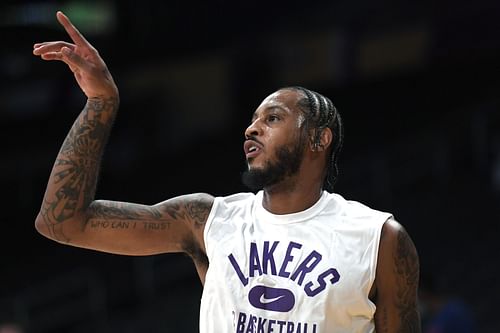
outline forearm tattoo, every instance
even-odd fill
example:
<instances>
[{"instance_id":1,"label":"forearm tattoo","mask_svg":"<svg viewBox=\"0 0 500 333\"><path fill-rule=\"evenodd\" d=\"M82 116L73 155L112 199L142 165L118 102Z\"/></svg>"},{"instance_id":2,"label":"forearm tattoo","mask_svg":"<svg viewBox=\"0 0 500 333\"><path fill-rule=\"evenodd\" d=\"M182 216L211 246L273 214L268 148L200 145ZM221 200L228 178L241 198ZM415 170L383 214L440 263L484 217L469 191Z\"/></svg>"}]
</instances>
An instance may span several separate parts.
<instances>
[{"instance_id":1,"label":"forearm tattoo","mask_svg":"<svg viewBox=\"0 0 500 333\"><path fill-rule=\"evenodd\" d=\"M53 168L46 194L41 209L41 214L53 238L59 241L68 242L69 240L64 234L62 227L63 223L88 207L94 198L100 162L118 106L118 100L113 98L107 99L89 99L85 107L71 128L60 150Z\"/></svg>"},{"instance_id":2,"label":"forearm tattoo","mask_svg":"<svg viewBox=\"0 0 500 333\"><path fill-rule=\"evenodd\" d=\"M417 306L417 291L419 276L419 269L418 256L412 241L409 236L405 231L400 231L398 235L396 252L394 253L395 271L398 280L397 287L397 307L401 324L398 333L421 333L420 318Z\"/></svg>"}]
</instances>

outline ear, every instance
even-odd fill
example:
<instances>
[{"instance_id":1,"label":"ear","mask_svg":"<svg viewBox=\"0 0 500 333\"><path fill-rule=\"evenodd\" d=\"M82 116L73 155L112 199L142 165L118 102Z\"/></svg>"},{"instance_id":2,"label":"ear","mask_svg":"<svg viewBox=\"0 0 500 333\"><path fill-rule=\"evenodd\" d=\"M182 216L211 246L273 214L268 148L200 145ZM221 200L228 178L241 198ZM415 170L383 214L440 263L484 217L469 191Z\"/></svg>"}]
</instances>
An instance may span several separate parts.
<instances>
[{"instance_id":1,"label":"ear","mask_svg":"<svg viewBox=\"0 0 500 333\"><path fill-rule=\"evenodd\" d=\"M317 141L313 139L311 143L311 150L319 152L324 151L330 146L332 142L333 136L331 129L327 127L327 128L323 129L320 135L319 142L314 142Z\"/></svg>"}]
</instances>

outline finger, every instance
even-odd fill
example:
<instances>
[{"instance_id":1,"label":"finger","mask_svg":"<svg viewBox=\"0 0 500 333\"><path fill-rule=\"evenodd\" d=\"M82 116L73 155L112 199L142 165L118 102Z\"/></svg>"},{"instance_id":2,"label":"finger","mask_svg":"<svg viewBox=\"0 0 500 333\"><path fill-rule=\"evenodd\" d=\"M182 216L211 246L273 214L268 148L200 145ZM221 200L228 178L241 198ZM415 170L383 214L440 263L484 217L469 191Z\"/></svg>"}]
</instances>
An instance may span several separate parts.
<instances>
[{"instance_id":1,"label":"finger","mask_svg":"<svg viewBox=\"0 0 500 333\"><path fill-rule=\"evenodd\" d=\"M79 55L68 48L64 47L60 51L52 52L46 52L41 54L41 58L44 60L57 60L65 62L70 68L73 72L80 71L80 70L85 71L89 69L89 65Z\"/></svg>"},{"instance_id":2,"label":"finger","mask_svg":"<svg viewBox=\"0 0 500 333\"><path fill-rule=\"evenodd\" d=\"M41 58L44 60L62 60L62 54L59 52L47 52L49 53L45 53L41 54Z\"/></svg>"},{"instance_id":3,"label":"finger","mask_svg":"<svg viewBox=\"0 0 500 333\"><path fill-rule=\"evenodd\" d=\"M40 55L44 53L51 52L57 52L59 51L64 47L70 48L71 50L75 50L75 45L70 43L60 41L58 42L51 42L39 43L34 45L33 54L36 55Z\"/></svg>"},{"instance_id":4,"label":"finger","mask_svg":"<svg viewBox=\"0 0 500 333\"><path fill-rule=\"evenodd\" d=\"M91 46L88 42L78 30L71 22L67 16L60 11L59 10L56 14L58 20L62 26L63 26L70 37L76 45L82 45Z\"/></svg>"},{"instance_id":5,"label":"finger","mask_svg":"<svg viewBox=\"0 0 500 333\"><path fill-rule=\"evenodd\" d=\"M33 45L33 49L36 49L48 44L53 43L51 42L44 42L40 43L36 43Z\"/></svg>"},{"instance_id":6,"label":"finger","mask_svg":"<svg viewBox=\"0 0 500 333\"><path fill-rule=\"evenodd\" d=\"M79 69L85 71L89 70L89 64L79 55L71 49L67 47L63 47L60 53L62 58L60 59L63 61L67 64L69 65L73 72L77 69Z\"/></svg>"},{"instance_id":7,"label":"finger","mask_svg":"<svg viewBox=\"0 0 500 333\"><path fill-rule=\"evenodd\" d=\"M62 53L60 52L51 52L49 53L45 53L41 55L41 58L44 60L49 60L47 61L56 60L65 62L73 73L77 73L79 69L72 64L65 60Z\"/></svg>"},{"instance_id":8,"label":"finger","mask_svg":"<svg viewBox=\"0 0 500 333\"><path fill-rule=\"evenodd\" d=\"M50 41L46 42L42 42L36 43L33 45L33 48L37 48L42 47L48 45L50 45L62 43L74 45L74 44L69 43L64 41Z\"/></svg>"}]
</instances>

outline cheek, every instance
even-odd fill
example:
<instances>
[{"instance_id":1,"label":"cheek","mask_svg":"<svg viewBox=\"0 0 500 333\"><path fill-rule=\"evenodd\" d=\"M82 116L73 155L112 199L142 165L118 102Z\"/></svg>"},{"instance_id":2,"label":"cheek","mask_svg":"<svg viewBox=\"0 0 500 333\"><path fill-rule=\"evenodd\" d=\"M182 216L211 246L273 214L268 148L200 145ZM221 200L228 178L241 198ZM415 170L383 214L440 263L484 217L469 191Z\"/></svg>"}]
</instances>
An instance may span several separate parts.
<instances>
[{"instance_id":1,"label":"cheek","mask_svg":"<svg viewBox=\"0 0 500 333\"><path fill-rule=\"evenodd\" d=\"M284 148L291 149L289 148L295 147L300 139L297 133L297 128L291 128L287 131L282 132L284 133L271 135L269 137L270 142L272 142L270 151L274 156L277 149Z\"/></svg>"},{"instance_id":2,"label":"cheek","mask_svg":"<svg viewBox=\"0 0 500 333\"><path fill-rule=\"evenodd\" d=\"M274 153L277 147L279 147L283 145L283 136L280 136L273 133L274 134L269 134L268 138L267 139L266 151L268 155L268 156L272 156Z\"/></svg>"}]
</instances>

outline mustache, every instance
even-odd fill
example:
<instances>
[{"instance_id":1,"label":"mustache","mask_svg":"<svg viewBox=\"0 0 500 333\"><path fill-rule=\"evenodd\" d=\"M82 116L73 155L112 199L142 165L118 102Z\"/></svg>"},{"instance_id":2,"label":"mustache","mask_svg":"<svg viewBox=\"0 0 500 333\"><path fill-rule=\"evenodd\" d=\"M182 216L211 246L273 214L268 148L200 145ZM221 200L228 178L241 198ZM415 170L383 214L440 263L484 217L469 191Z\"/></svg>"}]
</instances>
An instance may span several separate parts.
<instances>
[{"instance_id":1,"label":"mustache","mask_svg":"<svg viewBox=\"0 0 500 333\"><path fill-rule=\"evenodd\" d=\"M253 141L261 145L262 146L263 146L262 142L259 141L255 136L251 135L249 136L247 136L245 141Z\"/></svg>"}]
</instances>

